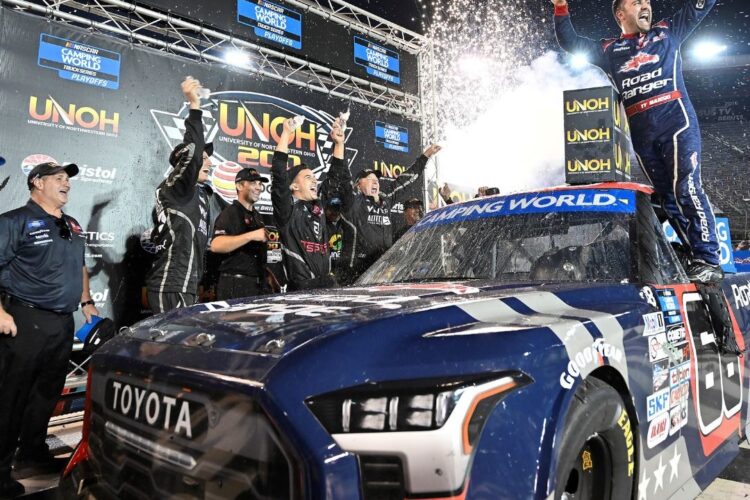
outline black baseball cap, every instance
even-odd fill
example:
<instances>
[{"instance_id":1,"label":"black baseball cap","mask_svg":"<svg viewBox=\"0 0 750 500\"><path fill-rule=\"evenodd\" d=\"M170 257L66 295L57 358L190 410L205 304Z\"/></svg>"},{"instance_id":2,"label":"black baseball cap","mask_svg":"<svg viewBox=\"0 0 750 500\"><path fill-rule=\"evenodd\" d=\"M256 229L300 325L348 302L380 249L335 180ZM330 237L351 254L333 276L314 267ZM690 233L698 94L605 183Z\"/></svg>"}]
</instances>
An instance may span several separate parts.
<instances>
[{"instance_id":1,"label":"black baseball cap","mask_svg":"<svg viewBox=\"0 0 750 500\"><path fill-rule=\"evenodd\" d=\"M70 179L78 174L79 170L78 166L72 163L62 166L55 162L44 162L36 165L27 176L27 185L30 190L33 188L33 181L38 178L56 174L63 171L67 173Z\"/></svg>"},{"instance_id":2,"label":"black baseball cap","mask_svg":"<svg viewBox=\"0 0 750 500\"><path fill-rule=\"evenodd\" d=\"M423 208L423 202L417 198L413 198L408 200L404 203L404 209L415 208Z\"/></svg>"},{"instance_id":3,"label":"black baseball cap","mask_svg":"<svg viewBox=\"0 0 750 500\"><path fill-rule=\"evenodd\" d=\"M291 184L300 172L307 169L311 169L304 163L300 163L300 164L289 168L287 171L288 178L288 182Z\"/></svg>"},{"instance_id":4,"label":"black baseball cap","mask_svg":"<svg viewBox=\"0 0 750 500\"><path fill-rule=\"evenodd\" d=\"M268 179L261 176L256 169L252 168L243 168L236 174L235 181L237 183L243 181L259 181L263 183L269 182Z\"/></svg>"},{"instance_id":5,"label":"black baseball cap","mask_svg":"<svg viewBox=\"0 0 750 500\"><path fill-rule=\"evenodd\" d=\"M183 156L189 151L188 146L193 143L183 142L174 147L169 157L169 162L172 167L175 167ZM204 152L206 152L209 157L213 155L214 148L213 147L213 143L206 143L204 146Z\"/></svg>"},{"instance_id":6,"label":"black baseball cap","mask_svg":"<svg viewBox=\"0 0 750 500\"><path fill-rule=\"evenodd\" d=\"M365 178L371 174L373 174L379 179L381 178L382 174L378 171L371 169L364 169L358 173L355 179L357 181L361 179Z\"/></svg>"}]
</instances>

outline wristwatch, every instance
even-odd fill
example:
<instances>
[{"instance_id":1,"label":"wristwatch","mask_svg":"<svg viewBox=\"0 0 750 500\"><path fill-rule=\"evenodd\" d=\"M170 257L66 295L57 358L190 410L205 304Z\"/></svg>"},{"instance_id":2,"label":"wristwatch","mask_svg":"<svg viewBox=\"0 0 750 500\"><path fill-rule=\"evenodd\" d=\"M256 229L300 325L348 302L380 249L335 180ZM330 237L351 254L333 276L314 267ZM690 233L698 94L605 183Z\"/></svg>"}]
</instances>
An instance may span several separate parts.
<instances>
[{"instance_id":1,"label":"wristwatch","mask_svg":"<svg viewBox=\"0 0 750 500\"><path fill-rule=\"evenodd\" d=\"M87 305L95 305L95 304L94 300L90 299L89 300L81 302L80 305L81 308L85 307Z\"/></svg>"}]
</instances>

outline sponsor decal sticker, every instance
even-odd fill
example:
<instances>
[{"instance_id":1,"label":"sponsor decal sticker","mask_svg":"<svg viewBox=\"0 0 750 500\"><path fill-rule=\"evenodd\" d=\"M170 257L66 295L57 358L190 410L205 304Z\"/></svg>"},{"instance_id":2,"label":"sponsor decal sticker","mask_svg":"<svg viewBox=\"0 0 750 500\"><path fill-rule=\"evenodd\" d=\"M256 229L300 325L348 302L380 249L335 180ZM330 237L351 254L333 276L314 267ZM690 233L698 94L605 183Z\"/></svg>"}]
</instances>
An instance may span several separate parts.
<instances>
[{"instance_id":1,"label":"sponsor decal sticker","mask_svg":"<svg viewBox=\"0 0 750 500\"><path fill-rule=\"evenodd\" d=\"M102 88L113 89L119 89L120 67L121 57L119 53L44 33L41 33L38 54L38 66L56 70L60 78Z\"/></svg>"},{"instance_id":2,"label":"sponsor decal sticker","mask_svg":"<svg viewBox=\"0 0 750 500\"><path fill-rule=\"evenodd\" d=\"M686 341L681 344L676 345L668 343L664 346L666 351L667 351L668 357L670 363L670 367L674 367L680 365L686 361L690 360L690 352L689 345Z\"/></svg>"},{"instance_id":3,"label":"sponsor decal sticker","mask_svg":"<svg viewBox=\"0 0 750 500\"><path fill-rule=\"evenodd\" d=\"M588 451L584 451L581 456L582 465L582 469L585 471L591 470L593 467L593 463L591 455L592 454Z\"/></svg>"},{"instance_id":4,"label":"sponsor decal sticker","mask_svg":"<svg viewBox=\"0 0 750 500\"><path fill-rule=\"evenodd\" d=\"M662 359L667 358L667 352L665 349L667 342L665 333L661 333L648 337L648 341L649 357L650 361L653 362Z\"/></svg>"},{"instance_id":5,"label":"sponsor decal sticker","mask_svg":"<svg viewBox=\"0 0 750 500\"><path fill-rule=\"evenodd\" d=\"M670 289L665 290L657 290L657 294L660 305L663 311L679 311L679 305L674 291Z\"/></svg>"},{"instance_id":6,"label":"sponsor decal sticker","mask_svg":"<svg viewBox=\"0 0 750 500\"><path fill-rule=\"evenodd\" d=\"M665 388L647 397L647 421L651 421L658 415L669 410L670 392L670 388Z\"/></svg>"},{"instance_id":7,"label":"sponsor decal sticker","mask_svg":"<svg viewBox=\"0 0 750 500\"><path fill-rule=\"evenodd\" d=\"M653 373L653 391L654 393L666 387L667 387L669 379L669 363L667 359L655 362L652 369Z\"/></svg>"},{"instance_id":8,"label":"sponsor decal sticker","mask_svg":"<svg viewBox=\"0 0 750 500\"><path fill-rule=\"evenodd\" d=\"M687 400L683 400L679 405L674 407L670 409L669 415L670 419L670 426L669 435L673 435L681 428L687 424L688 416L688 408L689 408Z\"/></svg>"},{"instance_id":9,"label":"sponsor decal sticker","mask_svg":"<svg viewBox=\"0 0 750 500\"><path fill-rule=\"evenodd\" d=\"M670 369L669 372L670 386L673 387L677 386L684 382L689 381L691 373L690 363L687 362Z\"/></svg>"},{"instance_id":10,"label":"sponsor decal sticker","mask_svg":"<svg viewBox=\"0 0 750 500\"><path fill-rule=\"evenodd\" d=\"M667 411L659 415L650 422L648 430L647 443L648 448L653 448L664 441L669 434L670 428L670 415Z\"/></svg>"},{"instance_id":11,"label":"sponsor decal sticker","mask_svg":"<svg viewBox=\"0 0 750 500\"><path fill-rule=\"evenodd\" d=\"M664 332L665 330L664 318L662 312L656 312L643 315L644 326L643 335L651 335Z\"/></svg>"},{"instance_id":12,"label":"sponsor decal sticker","mask_svg":"<svg viewBox=\"0 0 750 500\"><path fill-rule=\"evenodd\" d=\"M674 343L680 343L686 340L686 329L684 324L677 324L671 326L667 328L667 341Z\"/></svg>"},{"instance_id":13,"label":"sponsor decal sticker","mask_svg":"<svg viewBox=\"0 0 750 500\"><path fill-rule=\"evenodd\" d=\"M740 285L732 284L731 286L734 302L737 309L750 307L750 280L744 285Z\"/></svg>"},{"instance_id":14,"label":"sponsor decal sticker","mask_svg":"<svg viewBox=\"0 0 750 500\"><path fill-rule=\"evenodd\" d=\"M683 382L678 385L670 388L669 404L670 408L680 404L684 400L688 400L689 390L689 382Z\"/></svg>"}]
</instances>

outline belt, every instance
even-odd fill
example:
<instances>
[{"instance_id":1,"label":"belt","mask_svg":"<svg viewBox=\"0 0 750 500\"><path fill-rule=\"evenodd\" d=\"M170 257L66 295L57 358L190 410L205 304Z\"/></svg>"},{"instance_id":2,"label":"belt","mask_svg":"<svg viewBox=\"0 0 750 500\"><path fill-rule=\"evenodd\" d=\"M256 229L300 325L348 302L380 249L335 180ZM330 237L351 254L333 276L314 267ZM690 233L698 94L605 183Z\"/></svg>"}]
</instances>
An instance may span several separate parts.
<instances>
[{"instance_id":1,"label":"belt","mask_svg":"<svg viewBox=\"0 0 750 500\"><path fill-rule=\"evenodd\" d=\"M681 98L682 96L680 91L672 91L674 92L665 93L636 103L626 108L626 115L629 117L647 110L674 100Z\"/></svg>"},{"instance_id":2,"label":"belt","mask_svg":"<svg viewBox=\"0 0 750 500\"><path fill-rule=\"evenodd\" d=\"M263 281L260 277L256 276L251 276L239 274L220 273L220 276L229 278L249 280L254 280L256 284L261 284Z\"/></svg>"},{"instance_id":3,"label":"belt","mask_svg":"<svg viewBox=\"0 0 750 500\"><path fill-rule=\"evenodd\" d=\"M6 294L3 298L3 305L6 306L13 304L23 307L34 309L55 314L62 315L72 314L72 312L57 310L43 308L31 303L22 300L17 298L17 297Z\"/></svg>"}]
</instances>

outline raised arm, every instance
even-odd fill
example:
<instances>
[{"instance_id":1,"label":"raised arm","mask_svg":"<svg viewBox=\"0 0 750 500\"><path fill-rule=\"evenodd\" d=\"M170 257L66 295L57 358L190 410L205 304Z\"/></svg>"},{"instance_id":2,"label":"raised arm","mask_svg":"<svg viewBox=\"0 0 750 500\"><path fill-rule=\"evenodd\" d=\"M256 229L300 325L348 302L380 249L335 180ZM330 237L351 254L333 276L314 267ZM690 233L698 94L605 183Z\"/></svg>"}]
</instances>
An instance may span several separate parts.
<instances>
[{"instance_id":1,"label":"raised arm","mask_svg":"<svg viewBox=\"0 0 750 500\"><path fill-rule=\"evenodd\" d=\"M293 203L291 191L289 187L291 181L288 177L287 171L288 159L288 146L294 133L295 127L293 117L284 121L282 131L272 161L272 166L271 171L272 177L271 194L274 217L277 223L281 226L286 225L289 221L292 211Z\"/></svg>"},{"instance_id":2,"label":"raised arm","mask_svg":"<svg viewBox=\"0 0 750 500\"><path fill-rule=\"evenodd\" d=\"M329 184L328 187L329 194L335 192L342 198L342 210L345 211L351 206L353 199L353 194L351 182L351 174L344 158L345 147L344 144L345 136L343 128L338 117L333 123L330 137L334 144L333 152L328 173Z\"/></svg>"},{"instance_id":3,"label":"raised arm","mask_svg":"<svg viewBox=\"0 0 750 500\"><path fill-rule=\"evenodd\" d=\"M682 42L687 39L708 14L716 3L716 0L684 0L682 7L674 14L666 20L669 24L673 34Z\"/></svg>"},{"instance_id":4,"label":"raised arm","mask_svg":"<svg viewBox=\"0 0 750 500\"><path fill-rule=\"evenodd\" d=\"M386 198L395 196L402 190L417 181L423 173L429 159L441 150L441 146L435 144L428 146L424 151L405 172L400 175L389 185L385 185L381 187L381 196Z\"/></svg>"},{"instance_id":5,"label":"raised arm","mask_svg":"<svg viewBox=\"0 0 750 500\"><path fill-rule=\"evenodd\" d=\"M172 164L173 168L168 175L164 186L176 199L184 199L192 195L192 191L198 179L203 162L203 153L205 148L199 92L201 88L200 82L188 76L181 84L182 91L189 103L190 111L184 123L186 129L183 141L185 145L181 153L177 153L178 159Z\"/></svg>"},{"instance_id":6,"label":"raised arm","mask_svg":"<svg viewBox=\"0 0 750 500\"><path fill-rule=\"evenodd\" d=\"M572 54L585 54L588 58L589 62L606 70L606 65L603 55L602 43L585 37L579 36L576 32L571 21L568 8L567 0L552 0L554 7L554 22L556 35L559 46L565 51Z\"/></svg>"}]
</instances>

